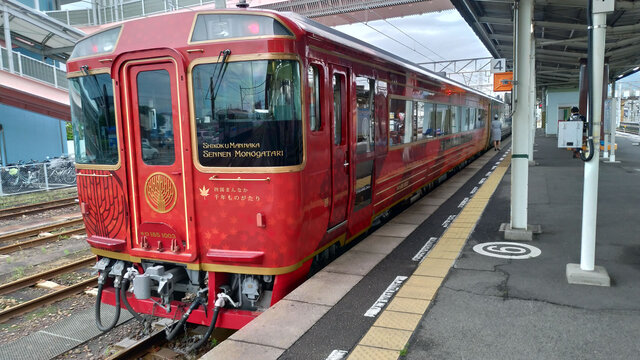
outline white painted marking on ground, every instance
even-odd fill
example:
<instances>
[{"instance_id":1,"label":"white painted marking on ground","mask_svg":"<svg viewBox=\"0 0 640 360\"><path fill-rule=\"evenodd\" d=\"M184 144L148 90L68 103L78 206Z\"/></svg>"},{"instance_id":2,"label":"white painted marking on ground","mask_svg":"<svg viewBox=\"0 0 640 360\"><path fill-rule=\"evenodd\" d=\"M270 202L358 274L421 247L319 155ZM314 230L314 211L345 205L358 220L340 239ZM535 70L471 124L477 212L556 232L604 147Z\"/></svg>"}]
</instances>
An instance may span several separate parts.
<instances>
[{"instance_id":1,"label":"white painted marking on ground","mask_svg":"<svg viewBox=\"0 0 640 360\"><path fill-rule=\"evenodd\" d=\"M437 238L435 237L431 237L424 245L419 251L412 259L412 261L421 261L427 254L431 249L437 240Z\"/></svg>"},{"instance_id":2,"label":"white painted marking on ground","mask_svg":"<svg viewBox=\"0 0 640 360\"><path fill-rule=\"evenodd\" d=\"M498 167L494 165L495 166L492 166L491 170L494 170Z\"/></svg>"},{"instance_id":3,"label":"white painted marking on ground","mask_svg":"<svg viewBox=\"0 0 640 360\"><path fill-rule=\"evenodd\" d=\"M486 177L481 179L479 179L481 180L477 183L481 185L482 184L488 179Z\"/></svg>"},{"instance_id":4,"label":"white painted marking on ground","mask_svg":"<svg viewBox=\"0 0 640 360\"><path fill-rule=\"evenodd\" d=\"M447 228L456 217L456 215L450 215L442 224L443 227L446 228Z\"/></svg>"},{"instance_id":5,"label":"white painted marking on ground","mask_svg":"<svg viewBox=\"0 0 640 360\"><path fill-rule=\"evenodd\" d=\"M490 242L486 243L482 243L474 246L472 250L482 255L493 257L511 259L528 259L537 257L541 254L541 250L533 246L525 244L512 242Z\"/></svg>"},{"instance_id":6,"label":"white painted marking on ground","mask_svg":"<svg viewBox=\"0 0 640 360\"><path fill-rule=\"evenodd\" d=\"M65 336L49 332L42 330L40 330L39 333L42 333L57 337L63 338L69 340L71 340L75 342L82 343L83 341L81 340Z\"/></svg>"},{"instance_id":7,"label":"white painted marking on ground","mask_svg":"<svg viewBox=\"0 0 640 360\"><path fill-rule=\"evenodd\" d=\"M467 197L465 197L458 206L458 208L462 208L468 203L470 199Z\"/></svg>"},{"instance_id":8,"label":"white painted marking on ground","mask_svg":"<svg viewBox=\"0 0 640 360\"><path fill-rule=\"evenodd\" d=\"M490 171L486 173L485 176L485 177L489 177L492 173L492 171Z\"/></svg>"},{"instance_id":9,"label":"white painted marking on ground","mask_svg":"<svg viewBox=\"0 0 640 360\"><path fill-rule=\"evenodd\" d=\"M328 360L342 360L348 353L348 351L342 350L333 350L330 355L325 359Z\"/></svg>"},{"instance_id":10,"label":"white painted marking on ground","mask_svg":"<svg viewBox=\"0 0 640 360\"><path fill-rule=\"evenodd\" d=\"M498 165L500 164L500 161L499 161L494 164ZM500 160L502 160L501 158Z\"/></svg>"},{"instance_id":11,"label":"white painted marking on ground","mask_svg":"<svg viewBox=\"0 0 640 360\"><path fill-rule=\"evenodd\" d=\"M408 277L406 276L397 276L395 279L387 288L383 293L376 301L373 305L364 315L366 317L375 317L389 301L396 291L397 292L399 290L402 284Z\"/></svg>"},{"instance_id":12,"label":"white painted marking on ground","mask_svg":"<svg viewBox=\"0 0 640 360\"><path fill-rule=\"evenodd\" d=\"M470 193L473 194L475 194L478 190L479 189L476 185L471 191Z\"/></svg>"}]
</instances>

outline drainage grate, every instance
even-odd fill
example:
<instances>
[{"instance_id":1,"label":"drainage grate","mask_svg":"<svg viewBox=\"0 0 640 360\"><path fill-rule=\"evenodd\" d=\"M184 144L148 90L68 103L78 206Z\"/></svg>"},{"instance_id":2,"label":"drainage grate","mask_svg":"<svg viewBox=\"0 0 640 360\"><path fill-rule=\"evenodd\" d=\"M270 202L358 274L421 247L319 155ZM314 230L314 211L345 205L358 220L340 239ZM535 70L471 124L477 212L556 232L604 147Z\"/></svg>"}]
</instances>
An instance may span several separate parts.
<instances>
[{"instance_id":1,"label":"drainage grate","mask_svg":"<svg viewBox=\"0 0 640 360\"><path fill-rule=\"evenodd\" d=\"M63 320L51 325L49 327L7 344L0 345L0 360L36 360L40 359L45 360L55 357L95 337L101 333L96 327L94 319L94 307L75 313ZM107 323L108 319L112 318L116 309L112 306L103 304L101 308L103 323ZM122 309L119 324L129 320L132 316L124 309Z\"/></svg>"}]
</instances>

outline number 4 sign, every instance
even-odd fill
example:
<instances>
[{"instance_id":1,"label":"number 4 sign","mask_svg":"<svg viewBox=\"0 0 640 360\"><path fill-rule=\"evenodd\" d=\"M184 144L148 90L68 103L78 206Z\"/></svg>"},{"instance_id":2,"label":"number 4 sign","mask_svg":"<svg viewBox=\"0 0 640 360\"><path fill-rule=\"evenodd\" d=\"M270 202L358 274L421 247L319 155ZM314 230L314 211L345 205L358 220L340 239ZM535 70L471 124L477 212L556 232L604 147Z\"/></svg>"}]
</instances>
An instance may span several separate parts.
<instances>
[{"instance_id":1,"label":"number 4 sign","mask_svg":"<svg viewBox=\"0 0 640 360\"><path fill-rule=\"evenodd\" d=\"M505 57L500 59L491 59L491 73L499 73L506 72L506 61Z\"/></svg>"}]
</instances>

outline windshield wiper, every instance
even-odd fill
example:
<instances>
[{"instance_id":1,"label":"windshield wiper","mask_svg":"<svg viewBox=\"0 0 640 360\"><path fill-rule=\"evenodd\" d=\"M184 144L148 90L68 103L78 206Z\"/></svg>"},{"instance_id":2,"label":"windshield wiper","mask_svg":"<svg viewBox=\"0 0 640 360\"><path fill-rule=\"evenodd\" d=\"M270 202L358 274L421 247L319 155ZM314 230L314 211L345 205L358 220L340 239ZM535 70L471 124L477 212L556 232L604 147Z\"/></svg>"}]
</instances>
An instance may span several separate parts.
<instances>
[{"instance_id":1,"label":"windshield wiper","mask_svg":"<svg viewBox=\"0 0 640 360\"><path fill-rule=\"evenodd\" d=\"M108 124L109 118L109 103L107 91L106 84L101 87L99 82L95 74L91 74L88 70L88 66L84 64L81 68L82 73L87 77L92 78L95 86L99 95L99 97L92 98L96 103L100 109L105 120Z\"/></svg>"},{"instance_id":2,"label":"windshield wiper","mask_svg":"<svg viewBox=\"0 0 640 360\"><path fill-rule=\"evenodd\" d=\"M231 53L231 49L225 49L219 53L217 64L222 64L219 66L217 74L215 74L215 81L214 79L214 75L210 76L209 92L211 95L211 114L215 119L215 101L218 92L221 86L221 81L225 73L228 66L227 59ZM222 57L222 61L220 61L220 57Z\"/></svg>"}]
</instances>

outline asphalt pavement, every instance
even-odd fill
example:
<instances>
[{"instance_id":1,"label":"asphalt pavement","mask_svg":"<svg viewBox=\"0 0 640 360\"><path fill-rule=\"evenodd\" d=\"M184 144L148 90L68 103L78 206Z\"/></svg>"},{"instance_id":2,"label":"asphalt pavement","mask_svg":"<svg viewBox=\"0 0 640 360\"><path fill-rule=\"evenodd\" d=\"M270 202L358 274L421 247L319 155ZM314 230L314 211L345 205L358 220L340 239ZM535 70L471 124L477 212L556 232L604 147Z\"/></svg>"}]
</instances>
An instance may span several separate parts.
<instances>
[{"instance_id":1,"label":"asphalt pavement","mask_svg":"<svg viewBox=\"0 0 640 360\"><path fill-rule=\"evenodd\" d=\"M584 168L583 162L572 158L571 152L557 148L557 137L536 137L534 159L539 165L530 167L528 223L541 225L543 233L535 236L534 241L525 243L539 249L542 253L538 257L522 260L495 258L476 253L472 248L478 244L504 240L498 229L501 223L509 221L510 201L510 173L505 176L463 250L408 344L406 359L640 359L640 194L640 146L632 145L640 140L637 136L618 136L617 164L600 162L595 264L606 268L611 278L611 287L604 287L568 284L565 269L567 263L580 263L582 204Z\"/></svg>"}]
</instances>

